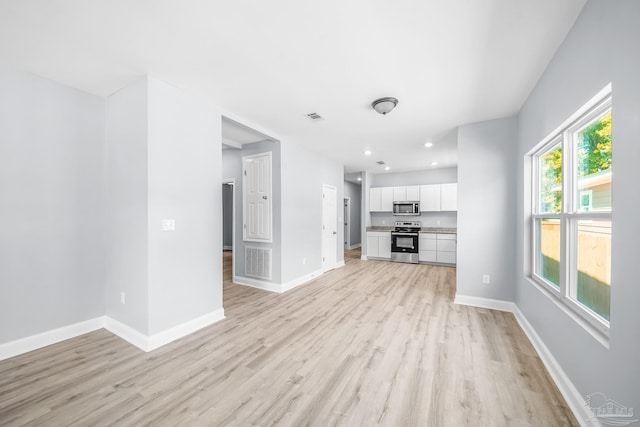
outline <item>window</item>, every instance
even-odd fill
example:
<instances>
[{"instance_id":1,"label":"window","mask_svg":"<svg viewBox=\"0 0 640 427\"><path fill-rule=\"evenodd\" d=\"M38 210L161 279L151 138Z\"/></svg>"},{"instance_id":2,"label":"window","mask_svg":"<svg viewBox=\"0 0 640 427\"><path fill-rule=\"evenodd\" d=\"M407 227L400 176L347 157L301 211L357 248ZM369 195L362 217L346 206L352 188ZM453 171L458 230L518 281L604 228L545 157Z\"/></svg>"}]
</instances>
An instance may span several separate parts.
<instances>
[{"instance_id":1,"label":"window","mask_svg":"<svg viewBox=\"0 0 640 427\"><path fill-rule=\"evenodd\" d=\"M600 330L608 334L610 314L611 267L612 181L612 118L611 87L610 85L553 133L546 138L532 155L533 190L532 211L532 278L562 302Z\"/></svg>"}]
</instances>

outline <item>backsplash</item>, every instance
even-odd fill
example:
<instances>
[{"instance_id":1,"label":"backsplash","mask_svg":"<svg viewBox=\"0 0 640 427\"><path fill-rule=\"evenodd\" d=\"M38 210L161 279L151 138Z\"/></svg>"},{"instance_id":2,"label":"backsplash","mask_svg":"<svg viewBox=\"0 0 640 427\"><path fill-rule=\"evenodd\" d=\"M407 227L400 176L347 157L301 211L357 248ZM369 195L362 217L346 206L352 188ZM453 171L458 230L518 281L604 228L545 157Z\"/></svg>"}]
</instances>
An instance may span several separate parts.
<instances>
[{"instance_id":1,"label":"backsplash","mask_svg":"<svg viewBox=\"0 0 640 427\"><path fill-rule=\"evenodd\" d=\"M371 212L371 226L393 226L396 221L420 221L423 227L457 227L457 212L422 212L420 216L394 216L390 213L382 212Z\"/></svg>"}]
</instances>

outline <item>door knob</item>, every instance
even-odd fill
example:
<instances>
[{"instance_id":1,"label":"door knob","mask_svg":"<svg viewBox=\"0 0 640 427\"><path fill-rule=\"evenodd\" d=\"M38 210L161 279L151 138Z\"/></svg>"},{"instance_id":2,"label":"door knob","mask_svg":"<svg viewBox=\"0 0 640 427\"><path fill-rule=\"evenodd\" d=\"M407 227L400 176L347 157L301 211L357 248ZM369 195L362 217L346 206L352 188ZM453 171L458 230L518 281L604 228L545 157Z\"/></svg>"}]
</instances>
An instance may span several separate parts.
<instances>
[{"instance_id":1,"label":"door knob","mask_svg":"<svg viewBox=\"0 0 640 427\"><path fill-rule=\"evenodd\" d=\"M338 233L335 231L333 231L333 235L336 235Z\"/></svg>"},{"instance_id":2,"label":"door knob","mask_svg":"<svg viewBox=\"0 0 640 427\"><path fill-rule=\"evenodd\" d=\"M261 197L265 200L267 200L267 196L263 196Z\"/></svg>"}]
</instances>

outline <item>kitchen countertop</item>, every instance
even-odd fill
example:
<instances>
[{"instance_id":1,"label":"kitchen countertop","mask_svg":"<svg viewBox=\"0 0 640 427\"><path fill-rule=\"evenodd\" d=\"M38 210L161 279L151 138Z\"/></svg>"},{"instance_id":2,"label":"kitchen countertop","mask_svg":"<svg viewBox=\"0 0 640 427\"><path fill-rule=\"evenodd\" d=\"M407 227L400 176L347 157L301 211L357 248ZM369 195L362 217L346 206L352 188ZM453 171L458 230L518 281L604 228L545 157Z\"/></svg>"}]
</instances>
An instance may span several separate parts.
<instances>
[{"instance_id":1,"label":"kitchen countertop","mask_svg":"<svg viewBox=\"0 0 640 427\"><path fill-rule=\"evenodd\" d=\"M392 226L368 226L365 231L380 232L392 231L396 228Z\"/></svg>"},{"instance_id":2,"label":"kitchen countertop","mask_svg":"<svg viewBox=\"0 0 640 427\"><path fill-rule=\"evenodd\" d=\"M422 233L429 233L450 234L457 234L457 228L453 227L422 227L420 231ZM388 232L393 231L396 227L388 226L368 226L365 231L378 232Z\"/></svg>"},{"instance_id":3,"label":"kitchen countertop","mask_svg":"<svg viewBox=\"0 0 640 427\"><path fill-rule=\"evenodd\" d=\"M422 227L420 231L422 233L429 233L448 234L457 234L457 228L453 227Z\"/></svg>"}]
</instances>

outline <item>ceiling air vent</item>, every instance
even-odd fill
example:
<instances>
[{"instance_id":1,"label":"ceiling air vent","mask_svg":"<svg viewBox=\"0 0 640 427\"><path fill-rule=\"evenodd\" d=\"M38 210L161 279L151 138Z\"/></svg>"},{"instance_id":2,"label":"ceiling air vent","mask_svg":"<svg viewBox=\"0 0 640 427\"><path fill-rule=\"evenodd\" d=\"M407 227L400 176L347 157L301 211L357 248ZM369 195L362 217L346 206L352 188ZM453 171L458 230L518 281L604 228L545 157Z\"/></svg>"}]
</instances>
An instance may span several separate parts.
<instances>
[{"instance_id":1,"label":"ceiling air vent","mask_svg":"<svg viewBox=\"0 0 640 427\"><path fill-rule=\"evenodd\" d=\"M385 162L383 161L378 161L377 164L381 165L385 165Z\"/></svg>"},{"instance_id":2,"label":"ceiling air vent","mask_svg":"<svg viewBox=\"0 0 640 427\"><path fill-rule=\"evenodd\" d=\"M323 120L324 118L317 113L315 112L311 113L306 114L306 115L310 120L314 121Z\"/></svg>"}]
</instances>

